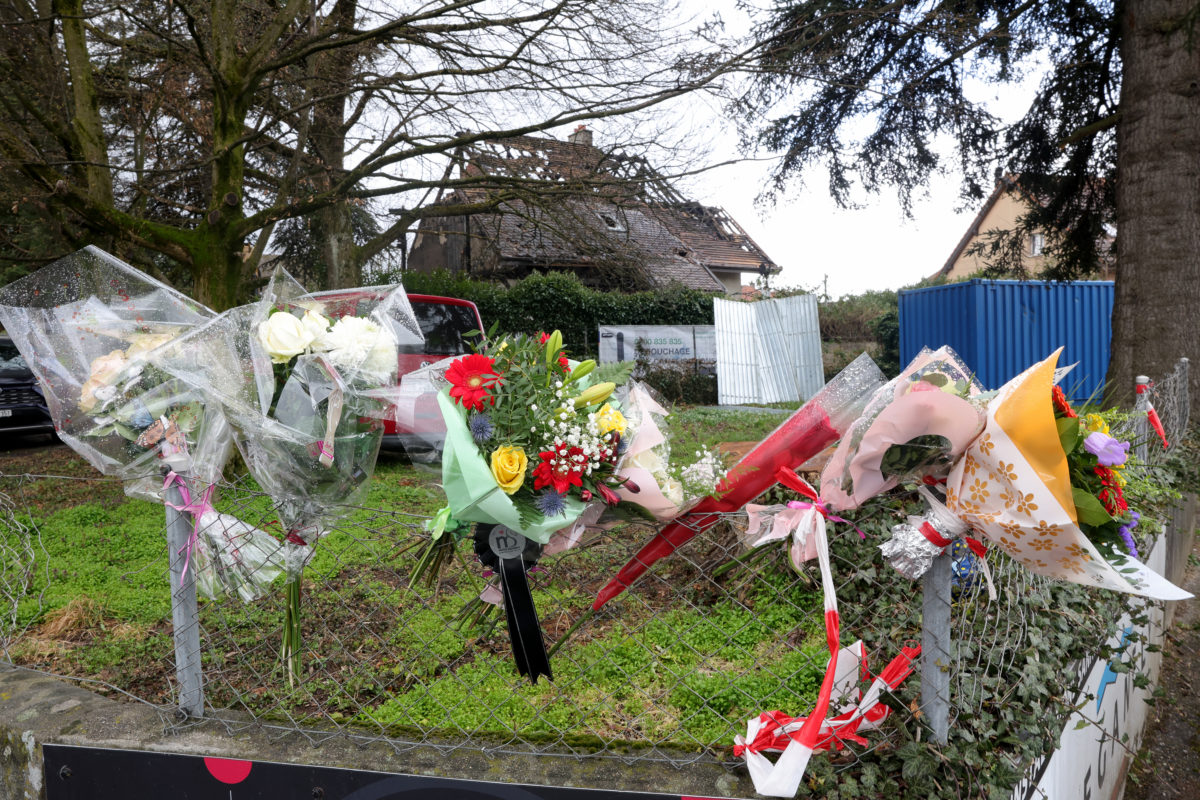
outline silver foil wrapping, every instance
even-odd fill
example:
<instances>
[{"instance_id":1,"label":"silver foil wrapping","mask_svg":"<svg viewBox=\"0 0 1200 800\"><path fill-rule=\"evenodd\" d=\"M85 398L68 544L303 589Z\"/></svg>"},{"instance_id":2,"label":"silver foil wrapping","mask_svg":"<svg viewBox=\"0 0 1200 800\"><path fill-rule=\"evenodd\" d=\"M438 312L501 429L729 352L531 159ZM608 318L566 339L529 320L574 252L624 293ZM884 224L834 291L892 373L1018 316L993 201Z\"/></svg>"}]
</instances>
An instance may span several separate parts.
<instances>
[{"instance_id":1,"label":"silver foil wrapping","mask_svg":"<svg viewBox=\"0 0 1200 800\"><path fill-rule=\"evenodd\" d=\"M953 514L924 487L917 489L929 505L924 516L910 516L907 522L893 526L891 539L879 547L887 561L903 575L911 579L919 578L931 567L933 559L942 553L944 548L933 543L920 531L921 526L927 523L945 539L953 541L964 534L967 526Z\"/></svg>"},{"instance_id":2,"label":"silver foil wrapping","mask_svg":"<svg viewBox=\"0 0 1200 800\"><path fill-rule=\"evenodd\" d=\"M879 546L885 558L898 572L911 579L919 578L931 567L933 559L942 553L943 549L929 541L919 529L921 523L926 520L922 518L910 518L909 522L892 526L892 539ZM913 520L917 521L915 526Z\"/></svg>"}]
</instances>

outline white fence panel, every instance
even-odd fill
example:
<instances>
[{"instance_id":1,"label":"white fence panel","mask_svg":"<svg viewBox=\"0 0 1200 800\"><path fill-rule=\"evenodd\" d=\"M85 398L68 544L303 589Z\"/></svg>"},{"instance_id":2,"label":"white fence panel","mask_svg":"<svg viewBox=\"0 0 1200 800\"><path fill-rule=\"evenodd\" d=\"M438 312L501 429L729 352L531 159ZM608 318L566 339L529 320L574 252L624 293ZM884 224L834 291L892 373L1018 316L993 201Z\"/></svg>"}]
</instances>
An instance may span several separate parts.
<instances>
[{"instance_id":1,"label":"white fence panel","mask_svg":"<svg viewBox=\"0 0 1200 800\"><path fill-rule=\"evenodd\" d=\"M746 303L714 298L718 384L718 403L723 404L787 402L810 397L824 385L817 299L812 294L774 300Z\"/></svg>"}]
</instances>

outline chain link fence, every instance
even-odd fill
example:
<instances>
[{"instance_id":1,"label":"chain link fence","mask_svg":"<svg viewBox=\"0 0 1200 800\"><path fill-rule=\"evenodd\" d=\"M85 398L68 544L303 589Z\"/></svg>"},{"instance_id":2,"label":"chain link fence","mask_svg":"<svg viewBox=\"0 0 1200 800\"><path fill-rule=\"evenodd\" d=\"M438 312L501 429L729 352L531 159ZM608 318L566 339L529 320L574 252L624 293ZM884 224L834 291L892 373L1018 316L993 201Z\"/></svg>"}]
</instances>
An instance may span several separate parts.
<instances>
[{"instance_id":1,"label":"chain link fence","mask_svg":"<svg viewBox=\"0 0 1200 800\"><path fill-rule=\"evenodd\" d=\"M0 475L0 641L5 659L18 666L88 682L98 692L157 706L167 729L213 724L233 735L249 727L304 737L316 745L334 736L385 743L398 751L425 748L610 760L680 769L703 762L738 769L732 741L758 713L776 709L798 716L812 709L827 662L820 577L815 561L796 573L782 543L746 553L742 544L744 516L734 514L697 536L594 615L588 613L597 591L654 531L633 523L602 533L566 552L544 556L529 575L555 678L532 685L515 671L503 612L495 604L494 580L475 559L469 540L459 542L440 567L413 581L413 569L432 541L424 526L440 502L435 477L385 457L376 477L385 507L352 508L319 544L304 574L301 597L303 648L301 675L289 682L281 654L285 596L279 579L258 599L201 599L196 618L203 689L203 719L177 713L182 697L174 644L162 506L122 499L114 481L25 473ZM996 551L988 556L999 597L991 601L975 573L953 577L951 615L946 721L961 760L917 758L930 733L918 672L883 699L892 714L860 741L840 743L810 766L805 792L824 797L832 785L867 796L928 785L953 796L984 796L1020 773L1055 740L1065 714L1061 699L1074 684L1068 668L1106 638L1125 598L1038 578ZM893 525L920 507L914 502L878 501L855 513L854 525L831 525L831 553L841 615L842 645L862 638L874 675L905 646L922 642L922 591L883 562L877 547ZM218 487L215 508L283 538L272 502L243 477ZM1188 423L1185 363L1149 393L1172 443L1181 439ZM960 755L978 741L988 741L986 765ZM66 596L63 586L96 586L92 597Z\"/></svg>"}]
</instances>

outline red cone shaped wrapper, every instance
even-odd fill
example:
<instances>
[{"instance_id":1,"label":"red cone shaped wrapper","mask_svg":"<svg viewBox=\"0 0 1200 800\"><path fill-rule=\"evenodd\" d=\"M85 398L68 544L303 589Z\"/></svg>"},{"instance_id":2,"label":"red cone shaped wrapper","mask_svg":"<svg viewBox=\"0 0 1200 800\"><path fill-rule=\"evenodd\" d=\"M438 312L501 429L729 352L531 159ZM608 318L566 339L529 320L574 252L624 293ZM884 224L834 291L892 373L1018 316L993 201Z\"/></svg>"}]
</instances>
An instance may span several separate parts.
<instances>
[{"instance_id":1,"label":"red cone shaped wrapper","mask_svg":"<svg viewBox=\"0 0 1200 800\"><path fill-rule=\"evenodd\" d=\"M836 441L853 420L857 419L868 399L884 382L883 374L865 353L848 366L733 467L717 490L717 497L707 497L684 514L669 523L645 545L599 592L592 606L596 611L621 593L660 559L669 555L696 535L715 524L721 513L736 511L774 485L780 468L796 469Z\"/></svg>"}]
</instances>

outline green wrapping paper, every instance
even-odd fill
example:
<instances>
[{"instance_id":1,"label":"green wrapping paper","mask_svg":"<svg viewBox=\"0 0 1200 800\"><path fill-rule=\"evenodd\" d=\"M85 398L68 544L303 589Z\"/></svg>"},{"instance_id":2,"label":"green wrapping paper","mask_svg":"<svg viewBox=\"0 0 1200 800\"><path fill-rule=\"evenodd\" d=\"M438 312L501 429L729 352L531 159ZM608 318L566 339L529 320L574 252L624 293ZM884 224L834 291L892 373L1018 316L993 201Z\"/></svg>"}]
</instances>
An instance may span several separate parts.
<instances>
[{"instance_id":1,"label":"green wrapping paper","mask_svg":"<svg viewBox=\"0 0 1200 800\"><path fill-rule=\"evenodd\" d=\"M467 426L466 411L451 400L447 389L441 389L437 397L440 410L447 427L442 458L442 483L453 517L460 521L499 524L543 545L549 541L554 532L575 522L587 505L577 497L564 497L564 513L530 526L522 525L518 510L508 495L499 487L492 474L489 464L476 445ZM530 468L537 455L530 454Z\"/></svg>"}]
</instances>

